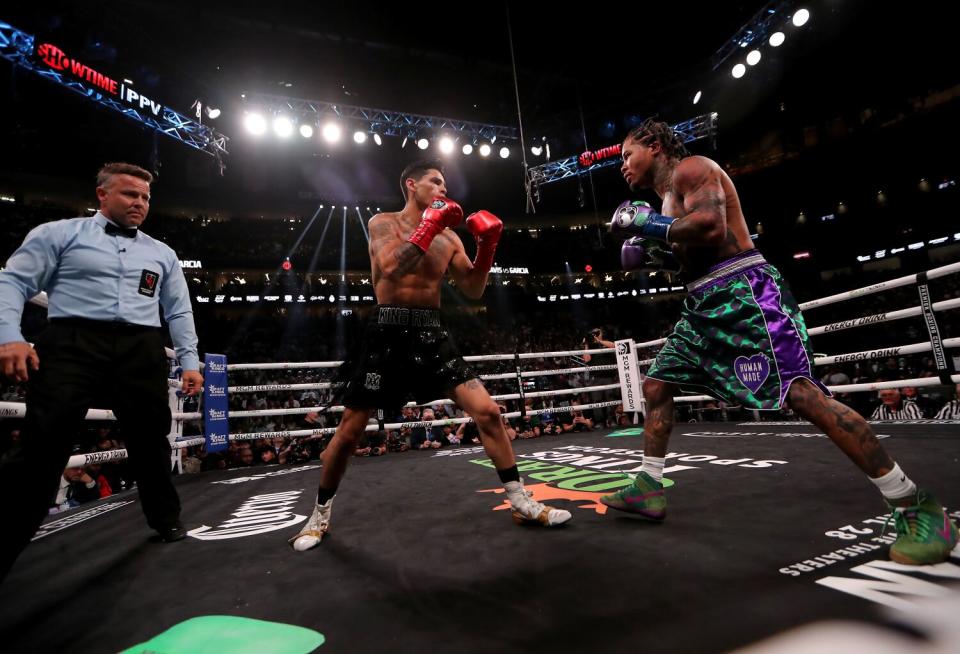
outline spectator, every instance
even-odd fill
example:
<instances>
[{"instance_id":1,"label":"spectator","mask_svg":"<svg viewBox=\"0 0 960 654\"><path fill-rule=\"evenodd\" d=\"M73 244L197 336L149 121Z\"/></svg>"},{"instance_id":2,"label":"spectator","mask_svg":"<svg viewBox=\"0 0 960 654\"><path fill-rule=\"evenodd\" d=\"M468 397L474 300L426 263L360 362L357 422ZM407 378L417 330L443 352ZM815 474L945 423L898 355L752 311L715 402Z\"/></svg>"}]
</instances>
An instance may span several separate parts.
<instances>
[{"instance_id":1,"label":"spectator","mask_svg":"<svg viewBox=\"0 0 960 654\"><path fill-rule=\"evenodd\" d=\"M254 465L255 460L253 452L249 445L241 447L238 451L237 467L249 467Z\"/></svg>"},{"instance_id":2,"label":"spectator","mask_svg":"<svg viewBox=\"0 0 960 654\"><path fill-rule=\"evenodd\" d=\"M827 386L851 384L850 377L836 366L829 366L826 371L825 375L823 376L822 381Z\"/></svg>"},{"instance_id":3,"label":"spectator","mask_svg":"<svg viewBox=\"0 0 960 654\"><path fill-rule=\"evenodd\" d=\"M102 498L109 497L114 492L107 478L102 473L100 464L91 464L85 467L86 473L96 482L98 491L98 498Z\"/></svg>"},{"instance_id":4,"label":"spectator","mask_svg":"<svg viewBox=\"0 0 960 654\"><path fill-rule=\"evenodd\" d=\"M576 432L587 431L592 431L593 427L593 420L585 415L584 411L577 410L571 413L573 414L572 422L572 431Z\"/></svg>"},{"instance_id":5,"label":"spectator","mask_svg":"<svg viewBox=\"0 0 960 654\"><path fill-rule=\"evenodd\" d=\"M269 465L278 463L278 457L276 451L271 447L264 447L259 450L258 457L259 463L265 465Z\"/></svg>"},{"instance_id":6,"label":"spectator","mask_svg":"<svg viewBox=\"0 0 960 654\"><path fill-rule=\"evenodd\" d=\"M426 427L424 440L419 444L419 449L437 449L449 443L445 439L442 427L437 426ZM422 413L421 420L426 422L435 420L435 415L433 410L429 408L425 408Z\"/></svg>"},{"instance_id":7,"label":"spectator","mask_svg":"<svg viewBox=\"0 0 960 654\"><path fill-rule=\"evenodd\" d=\"M80 466L65 469L61 476L59 488L50 512L54 513L72 508L99 498L99 489L97 481L92 477Z\"/></svg>"},{"instance_id":8,"label":"spectator","mask_svg":"<svg viewBox=\"0 0 960 654\"><path fill-rule=\"evenodd\" d=\"M480 444L479 431L475 423L471 421L472 422L461 423L456 433L456 436L462 445L476 445ZM469 417L469 414L465 413L465 417Z\"/></svg>"}]
</instances>

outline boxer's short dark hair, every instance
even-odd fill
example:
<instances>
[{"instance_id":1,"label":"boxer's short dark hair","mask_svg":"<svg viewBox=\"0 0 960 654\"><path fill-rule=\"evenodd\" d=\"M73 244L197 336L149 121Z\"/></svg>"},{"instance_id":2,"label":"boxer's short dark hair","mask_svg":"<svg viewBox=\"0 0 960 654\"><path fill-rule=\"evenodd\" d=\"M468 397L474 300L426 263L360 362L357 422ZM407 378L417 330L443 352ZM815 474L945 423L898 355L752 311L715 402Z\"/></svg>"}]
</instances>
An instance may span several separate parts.
<instances>
[{"instance_id":1,"label":"boxer's short dark hair","mask_svg":"<svg viewBox=\"0 0 960 654\"><path fill-rule=\"evenodd\" d=\"M407 191L405 184L406 179L411 178L417 180L421 178L431 170L438 170L442 175L444 174L442 162L436 159L429 159L425 160L418 160L411 163L405 167L401 174L401 187L405 198Z\"/></svg>"}]
</instances>

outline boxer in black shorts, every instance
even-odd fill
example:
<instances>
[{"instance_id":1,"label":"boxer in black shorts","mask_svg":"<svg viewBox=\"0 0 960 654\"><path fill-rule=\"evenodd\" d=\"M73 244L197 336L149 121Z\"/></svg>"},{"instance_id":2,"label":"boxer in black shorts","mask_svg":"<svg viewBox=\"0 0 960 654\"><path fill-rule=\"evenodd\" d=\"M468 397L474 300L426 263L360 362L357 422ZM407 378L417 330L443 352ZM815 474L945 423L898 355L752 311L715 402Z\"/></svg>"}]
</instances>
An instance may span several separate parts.
<instances>
[{"instance_id":1,"label":"boxer in black shorts","mask_svg":"<svg viewBox=\"0 0 960 654\"><path fill-rule=\"evenodd\" d=\"M484 448L496 468L513 508L512 515L515 523L557 526L569 521L571 513L534 502L522 486L510 442L501 420L499 409L473 371L462 360L439 316L442 277L449 272L458 289L470 298L479 298L483 293L503 225L497 217L484 210L468 216L466 226L477 241L477 255L471 263L454 229L464 217L460 206L447 198L441 163L427 160L409 165L400 176L407 203L400 212L378 214L369 221L372 279L378 306L365 332L362 346L348 358L334 382L334 395L342 398L345 413L325 453L315 509L303 529L289 540L298 552L315 547L329 529L332 501L347 465L375 409L395 409L412 392L420 403L448 395L476 421Z\"/></svg>"},{"instance_id":2,"label":"boxer in black shorts","mask_svg":"<svg viewBox=\"0 0 960 654\"><path fill-rule=\"evenodd\" d=\"M389 410L391 415L412 397L427 401L443 397L457 387L477 378L477 374L464 362L442 320L441 312L437 309L387 305L379 305L367 325L360 347L341 368L344 372L333 381L334 397L348 407L375 407Z\"/></svg>"}]
</instances>

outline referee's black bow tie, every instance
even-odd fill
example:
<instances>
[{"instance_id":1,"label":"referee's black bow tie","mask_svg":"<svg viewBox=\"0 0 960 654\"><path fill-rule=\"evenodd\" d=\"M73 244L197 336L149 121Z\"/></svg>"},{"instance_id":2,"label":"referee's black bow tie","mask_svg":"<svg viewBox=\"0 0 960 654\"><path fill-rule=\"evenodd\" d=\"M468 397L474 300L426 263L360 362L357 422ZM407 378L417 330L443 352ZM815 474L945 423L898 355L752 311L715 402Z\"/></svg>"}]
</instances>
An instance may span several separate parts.
<instances>
[{"instance_id":1,"label":"referee's black bow tie","mask_svg":"<svg viewBox=\"0 0 960 654\"><path fill-rule=\"evenodd\" d=\"M139 230L136 228L123 228L108 222L105 225L105 232L109 235L117 235L129 238L134 238Z\"/></svg>"}]
</instances>

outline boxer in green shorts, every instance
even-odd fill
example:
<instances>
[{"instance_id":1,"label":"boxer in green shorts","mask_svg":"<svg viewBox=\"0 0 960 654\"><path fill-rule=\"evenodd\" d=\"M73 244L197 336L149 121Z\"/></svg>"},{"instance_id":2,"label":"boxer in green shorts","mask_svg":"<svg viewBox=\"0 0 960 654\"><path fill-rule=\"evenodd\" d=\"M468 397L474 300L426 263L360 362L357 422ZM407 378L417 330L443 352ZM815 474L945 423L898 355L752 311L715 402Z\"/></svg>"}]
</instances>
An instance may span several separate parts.
<instances>
[{"instance_id":1,"label":"boxer in green shorts","mask_svg":"<svg viewBox=\"0 0 960 654\"><path fill-rule=\"evenodd\" d=\"M644 461L633 485L600 499L605 505L661 522L666 516L666 503L661 479L674 417L674 396L681 388L706 393L730 403L757 410L777 410L786 406L821 429L876 485L890 506L898 537L890 550L891 559L904 564L932 564L947 560L958 539L958 531L929 491L918 489L882 447L864 417L833 399L814 374L812 353L802 315L781 274L754 248L733 182L714 160L687 154L680 137L665 123L649 120L630 132L622 145L622 173L631 190L652 188L662 200L662 214L643 201L626 201L616 208L610 230L626 238L620 257L626 270L657 269L683 271L690 283L680 318L649 370L642 387L646 404Z\"/></svg>"}]
</instances>

